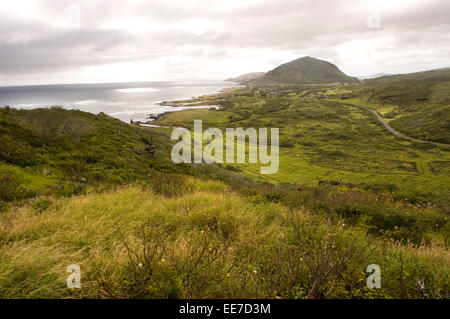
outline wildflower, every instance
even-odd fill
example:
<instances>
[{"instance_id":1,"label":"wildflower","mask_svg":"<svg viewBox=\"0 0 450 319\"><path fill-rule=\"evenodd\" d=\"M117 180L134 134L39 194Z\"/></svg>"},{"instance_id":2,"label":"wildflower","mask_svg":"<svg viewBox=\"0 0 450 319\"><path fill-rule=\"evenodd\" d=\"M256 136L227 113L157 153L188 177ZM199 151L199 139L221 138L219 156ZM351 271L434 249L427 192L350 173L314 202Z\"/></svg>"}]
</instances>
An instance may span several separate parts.
<instances>
[{"instance_id":1,"label":"wildflower","mask_svg":"<svg viewBox=\"0 0 450 319\"><path fill-rule=\"evenodd\" d=\"M252 273L257 274L257 271L255 270L252 271L254 272Z\"/></svg>"},{"instance_id":2,"label":"wildflower","mask_svg":"<svg viewBox=\"0 0 450 319\"><path fill-rule=\"evenodd\" d=\"M138 265L139 268L142 268L143 266L142 262L141 264L140 262Z\"/></svg>"}]
</instances>

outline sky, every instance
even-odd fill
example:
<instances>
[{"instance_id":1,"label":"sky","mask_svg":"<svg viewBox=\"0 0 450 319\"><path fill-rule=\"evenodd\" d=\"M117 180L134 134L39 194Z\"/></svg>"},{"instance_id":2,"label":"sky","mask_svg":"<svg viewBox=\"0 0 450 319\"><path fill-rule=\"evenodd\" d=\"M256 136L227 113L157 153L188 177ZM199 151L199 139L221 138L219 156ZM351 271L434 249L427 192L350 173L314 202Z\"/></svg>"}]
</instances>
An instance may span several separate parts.
<instances>
[{"instance_id":1,"label":"sky","mask_svg":"<svg viewBox=\"0 0 450 319\"><path fill-rule=\"evenodd\" d=\"M363 76L379 73L407 73L450 66L450 0L442 0L225 0L16 0L10 1L0 0L0 86L37 84L126 82L143 81L223 79L251 72L268 71L283 63L305 56L310 56L332 62L348 75Z\"/></svg>"}]
</instances>

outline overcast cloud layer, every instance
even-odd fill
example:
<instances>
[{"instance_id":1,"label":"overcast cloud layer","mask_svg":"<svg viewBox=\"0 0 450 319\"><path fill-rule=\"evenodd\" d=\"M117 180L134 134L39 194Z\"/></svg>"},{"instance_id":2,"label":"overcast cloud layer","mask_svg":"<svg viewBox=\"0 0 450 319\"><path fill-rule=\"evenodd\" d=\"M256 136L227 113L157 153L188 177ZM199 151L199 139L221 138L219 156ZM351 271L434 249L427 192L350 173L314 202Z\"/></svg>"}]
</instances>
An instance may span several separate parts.
<instances>
[{"instance_id":1,"label":"overcast cloud layer","mask_svg":"<svg viewBox=\"0 0 450 319\"><path fill-rule=\"evenodd\" d=\"M267 71L281 64L306 55L324 59L336 64L347 74L357 76L379 73L403 73L450 66L450 0L341 0L337 1L323 0L165 0L131 0L127 1L79 0L16 0L0 2L0 85L42 84L49 83L150 81L184 79L221 79L249 72Z\"/></svg>"}]
</instances>

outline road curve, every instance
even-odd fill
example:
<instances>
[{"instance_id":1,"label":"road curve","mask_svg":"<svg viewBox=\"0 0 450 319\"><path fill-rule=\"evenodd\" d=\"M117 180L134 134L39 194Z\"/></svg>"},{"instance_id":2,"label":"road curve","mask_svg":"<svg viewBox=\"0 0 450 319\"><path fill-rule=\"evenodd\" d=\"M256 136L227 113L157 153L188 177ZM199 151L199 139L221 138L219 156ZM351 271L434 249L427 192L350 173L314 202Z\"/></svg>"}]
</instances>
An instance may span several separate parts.
<instances>
[{"instance_id":1,"label":"road curve","mask_svg":"<svg viewBox=\"0 0 450 319\"><path fill-rule=\"evenodd\" d=\"M344 104L348 105L361 108L375 115L375 116L383 125L386 129L397 137L400 138L416 142L423 143L428 143L444 147L450 147L450 144L441 143L437 142L423 140L411 137L397 131L387 123L385 119L376 111L373 109L360 105L346 103Z\"/></svg>"}]
</instances>

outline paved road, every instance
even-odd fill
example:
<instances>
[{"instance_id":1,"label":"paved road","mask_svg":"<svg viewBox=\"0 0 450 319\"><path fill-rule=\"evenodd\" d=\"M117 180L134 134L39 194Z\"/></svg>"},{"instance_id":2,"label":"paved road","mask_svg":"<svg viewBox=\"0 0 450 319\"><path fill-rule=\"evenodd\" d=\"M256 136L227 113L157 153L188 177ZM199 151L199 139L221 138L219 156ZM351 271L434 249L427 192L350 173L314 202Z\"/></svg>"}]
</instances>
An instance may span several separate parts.
<instances>
[{"instance_id":1,"label":"paved road","mask_svg":"<svg viewBox=\"0 0 450 319\"><path fill-rule=\"evenodd\" d=\"M411 137L397 131L388 124L381 116L378 112L370 108L364 106L352 104L346 104L353 106L361 108L375 115L378 120L382 123L385 128L397 137L408 140L421 143L428 143L433 144L438 146L449 147L450 147L450 144L441 143L437 142L423 140Z\"/></svg>"}]
</instances>

